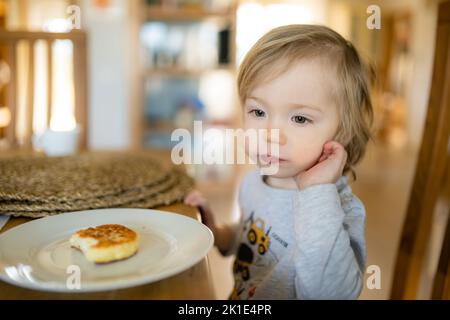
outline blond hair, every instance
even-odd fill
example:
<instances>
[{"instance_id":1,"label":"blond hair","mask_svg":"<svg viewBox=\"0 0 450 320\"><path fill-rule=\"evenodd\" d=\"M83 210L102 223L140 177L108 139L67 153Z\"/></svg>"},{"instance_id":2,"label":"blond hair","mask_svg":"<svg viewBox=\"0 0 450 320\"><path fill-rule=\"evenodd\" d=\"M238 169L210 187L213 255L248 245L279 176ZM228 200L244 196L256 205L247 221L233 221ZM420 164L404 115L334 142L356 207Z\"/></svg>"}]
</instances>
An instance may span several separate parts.
<instances>
[{"instance_id":1,"label":"blond hair","mask_svg":"<svg viewBox=\"0 0 450 320\"><path fill-rule=\"evenodd\" d=\"M240 67L237 82L240 102L243 104L254 87L264 79L276 77L286 70L290 64L304 58L324 58L332 66L337 76L336 87L332 93L338 102L340 121L335 140L341 143L345 148L348 155L346 164L344 168L344 174L350 171L356 179L353 167L363 157L367 143L371 137L371 127L373 120L373 110L370 92L370 82L373 74L369 68L362 60L354 46L340 35L328 27L316 25L288 25L273 29L258 40L245 57Z\"/></svg>"}]
</instances>

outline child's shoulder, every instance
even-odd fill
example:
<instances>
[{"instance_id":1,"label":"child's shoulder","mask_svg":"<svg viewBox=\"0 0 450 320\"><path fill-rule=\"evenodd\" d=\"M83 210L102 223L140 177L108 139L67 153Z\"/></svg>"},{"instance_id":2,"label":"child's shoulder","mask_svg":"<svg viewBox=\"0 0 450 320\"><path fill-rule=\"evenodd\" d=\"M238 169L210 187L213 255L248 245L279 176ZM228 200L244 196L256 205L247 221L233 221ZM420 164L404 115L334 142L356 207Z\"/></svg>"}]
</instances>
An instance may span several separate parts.
<instances>
[{"instance_id":1,"label":"child's shoulder","mask_svg":"<svg viewBox=\"0 0 450 320\"><path fill-rule=\"evenodd\" d=\"M353 192L348 180L348 176L341 176L337 182L336 181L336 186L341 202L344 211L359 212L363 215L365 215L365 208L363 203Z\"/></svg>"}]
</instances>

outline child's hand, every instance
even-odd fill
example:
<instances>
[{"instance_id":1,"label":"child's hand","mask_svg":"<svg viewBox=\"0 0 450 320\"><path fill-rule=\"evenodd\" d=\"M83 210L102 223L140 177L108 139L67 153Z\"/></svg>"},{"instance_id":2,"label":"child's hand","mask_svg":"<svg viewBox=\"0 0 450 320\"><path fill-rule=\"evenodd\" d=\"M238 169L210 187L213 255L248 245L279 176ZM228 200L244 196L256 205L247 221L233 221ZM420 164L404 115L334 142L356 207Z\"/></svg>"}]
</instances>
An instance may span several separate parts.
<instances>
[{"instance_id":1,"label":"child's hand","mask_svg":"<svg viewBox=\"0 0 450 320\"><path fill-rule=\"evenodd\" d=\"M193 190L186 195L184 199L184 203L191 206L198 207L202 216L202 220L205 225L210 228L214 235L216 232L216 226L213 215L207 200L205 199L199 191Z\"/></svg>"},{"instance_id":2,"label":"child's hand","mask_svg":"<svg viewBox=\"0 0 450 320\"><path fill-rule=\"evenodd\" d=\"M226 252L229 250L233 240L234 235L231 229L227 226L217 226L214 220L214 216L207 201L200 192L195 190L188 193L184 199L184 203L188 205L198 207L200 211L202 218L203 223L213 232L215 244L222 253Z\"/></svg>"},{"instance_id":3,"label":"child's hand","mask_svg":"<svg viewBox=\"0 0 450 320\"><path fill-rule=\"evenodd\" d=\"M323 149L322 154L316 164L309 169L299 174L296 178L296 182L299 188L303 189L309 186L320 184L335 183L341 177L347 158L347 152L341 144L335 141L330 141L325 143Z\"/></svg>"}]
</instances>

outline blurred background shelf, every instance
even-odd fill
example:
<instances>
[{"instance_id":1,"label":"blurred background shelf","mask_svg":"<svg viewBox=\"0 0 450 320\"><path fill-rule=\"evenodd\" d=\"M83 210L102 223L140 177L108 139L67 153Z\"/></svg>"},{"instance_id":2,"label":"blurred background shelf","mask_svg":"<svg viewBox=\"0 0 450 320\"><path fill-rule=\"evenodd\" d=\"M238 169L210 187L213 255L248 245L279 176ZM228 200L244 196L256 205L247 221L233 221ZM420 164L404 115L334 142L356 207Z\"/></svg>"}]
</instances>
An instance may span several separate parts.
<instances>
[{"instance_id":1,"label":"blurred background shelf","mask_svg":"<svg viewBox=\"0 0 450 320\"><path fill-rule=\"evenodd\" d=\"M166 77L199 77L208 72L213 71L217 71L221 70L228 71L232 68L228 66L217 66L216 68L202 69L193 69L193 70L176 67L167 67L153 68L149 68L143 71L142 75L145 77L168 76Z\"/></svg>"},{"instance_id":2,"label":"blurred background shelf","mask_svg":"<svg viewBox=\"0 0 450 320\"><path fill-rule=\"evenodd\" d=\"M200 8L196 7L190 8L164 8L153 5L150 5L145 11L145 17L147 20L162 21L197 21L212 18L225 18L232 19L234 14L233 10L217 10L213 11Z\"/></svg>"},{"instance_id":3,"label":"blurred background shelf","mask_svg":"<svg viewBox=\"0 0 450 320\"><path fill-rule=\"evenodd\" d=\"M141 128L142 147L156 147L169 148L174 145L170 138L173 130L179 127L191 129L194 120L202 121L205 125L224 124L235 125L237 112L237 100L234 87L234 80L236 65L235 33L236 27L236 4L233 0L216 2L192 0L188 1L142 1L140 11L143 12L139 27L140 67L143 106L142 110L144 117Z\"/></svg>"}]
</instances>

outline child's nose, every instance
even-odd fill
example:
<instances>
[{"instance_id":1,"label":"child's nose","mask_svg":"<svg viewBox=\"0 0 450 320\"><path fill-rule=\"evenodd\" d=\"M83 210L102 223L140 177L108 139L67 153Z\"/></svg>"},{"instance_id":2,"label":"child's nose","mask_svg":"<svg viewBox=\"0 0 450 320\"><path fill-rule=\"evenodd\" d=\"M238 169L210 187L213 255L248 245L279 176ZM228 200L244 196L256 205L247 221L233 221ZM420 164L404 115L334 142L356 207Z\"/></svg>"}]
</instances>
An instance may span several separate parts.
<instances>
[{"instance_id":1,"label":"child's nose","mask_svg":"<svg viewBox=\"0 0 450 320\"><path fill-rule=\"evenodd\" d=\"M270 126L268 129L267 135L267 139L268 143L276 143L280 145L285 145L287 141L286 136L284 133L284 130Z\"/></svg>"}]
</instances>

